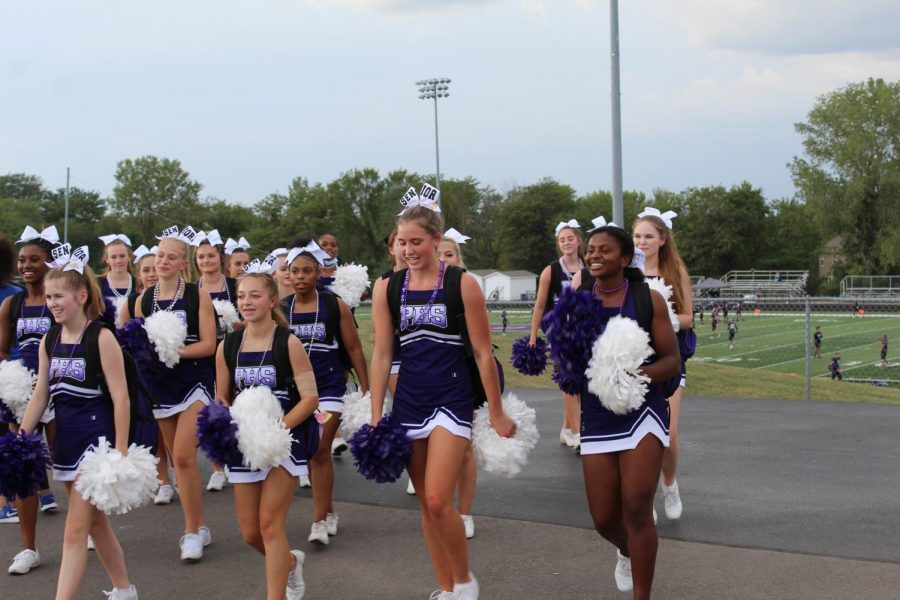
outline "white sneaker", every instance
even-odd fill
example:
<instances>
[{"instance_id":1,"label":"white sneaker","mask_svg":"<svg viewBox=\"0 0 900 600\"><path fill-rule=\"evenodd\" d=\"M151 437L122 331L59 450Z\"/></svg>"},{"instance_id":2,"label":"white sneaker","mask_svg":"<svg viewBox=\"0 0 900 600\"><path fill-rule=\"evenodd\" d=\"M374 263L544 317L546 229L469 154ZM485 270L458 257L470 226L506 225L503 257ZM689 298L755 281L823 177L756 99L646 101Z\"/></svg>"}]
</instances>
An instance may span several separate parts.
<instances>
[{"instance_id":1,"label":"white sneaker","mask_svg":"<svg viewBox=\"0 0 900 600\"><path fill-rule=\"evenodd\" d=\"M108 600L138 600L138 595L135 586L132 585L128 588L115 588L109 592L103 591Z\"/></svg>"},{"instance_id":2,"label":"white sneaker","mask_svg":"<svg viewBox=\"0 0 900 600\"><path fill-rule=\"evenodd\" d=\"M408 483L406 491L407 494L411 495L415 495L416 493L413 483L411 479L412 478L408 478Z\"/></svg>"},{"instance_id":3,"label":"white sneaker","mask_svg":"<svg viewBox=\"0 0 900 600\"><path fill-rule=\"evenodd\" d=\"M213 471L206 488L207 491L221 491L226 483L226 476L224 471Z\"/></svg>"},{"instance_id":4,"label":"white sneaker","mask_svg":"<svg viewBox=\"0 0 900 600\"><path fill-rule=\"evenodd\" d=\"M314 522L311 527L311 531L308 540L309 542L318 543L324 545L328 545L329 541L328 531L326 521L322 520L323 521Z\"/></svg>"},{"instance_id":5,"label":"white sneaker","mask_svg":"<svg viewBox=\"0 0 900 600\"><path fill-rule=\"evenodd\" d=\"M340 437L335 437L332 443L332 454L335 456L339 456L349 448L345 440Z\"/></svg>"},{"instance_id":6,"label":"white sneaker","mask_svg":"<svg viewBox=\"0 0 900 600\"><path fill-rule=\"evenodd\" d=\"M470 539L474 537L475 533L474 518L470 515L461 515L462 520L464 524L466 538Z\"/></svg>"},{"instance_id":7,"label":"white sneaker","mask_svg":"<svg viewBox=\"0 0 900 600\"><path fill-rule=\"evenodd\" d=\"M87 550L90 551L96 551L95 546L92 537L88 534L87 541Z\"/></svg>"},{"instance_id":8,"label":"white sneaker","mask_svg":"<svg viewBox=\"0 0 900 600\"><path fill-rule=\"evenodd\" d=\"M8 570L8 574L26 574L34 568L40 565L40 557L37 550L26 549L15 555L15 556Z\"/></svg>"},{"instance_id":9,"label":"white sneaker","mask_svg":"<svg viewBox=\"0 0 900 600\"><path fill-rule=\"evenodd\" d=\"M453 597L457 600L478 600L479 594L479 585L477 580L471 572L469 573L470 581L465 583L460 583L454 584Z\"/></svg>"},{"instance_id":10,"label":"white sneaker","mask_svg":"<svg viewBox=\"0 0 900 600\"><path fill-rule=\"evenodd\" d=\"M301 475L299 478L299 487L304 488L309 488L311 487L311 483L310 479L308 475Z\"/></svg>"},{"instance_id":11,"label":"white sneaker","mask_svg":"<svg viewBox=\"0 0 900 600\"><path fill-rule=\"evenodd\" d=\"M211 543L211 532L208 526L203 525L198 528L198 534L201 538L203 547L208 547Z\"/></svg>"},{"instance_id":12,"label":"white sneaker","mask_svg":"<svg viewBox=\"0 0 900 600\"><path fill-rule=\"evenodd\" d=\"M566 440L566 446L573 448L575 447L576 443L580 436L570 430L565 430L567 431Z\"/></svg>"},{"instance_id":13,"label":"white sneaker","mask_svg":"<svg viewBox=\"0 0 900 600\"><path fill-rule=\"evenodd\" d=\"M566 446L570 445L570 438L572 433L571 429L563 428L560 432L560 437L559 437L561 445L566 445Z\"/></svg>"},{"instance_id":14,"label":"white sneaker","mask_svg":"<svg viewBox=\"0 0 900 600\"><path fill-rule=\"evenodd\" d=\"M617 548L617 563L615 569L615 579L618 590L624 592L631 591L633 588L633 584L630 558L623 556Z\"/></svg>"},{"instance_id":15,"label":"white sneaker","mask_svg":"<svg viewBox=\"0 0 900 600\"><path fill-rule=\"evenodd\" d=\"M203 556L203 541L201 535L197 534L187 533L182 536L180 540L181 558L182 561L199 561Z\"/></svg>"},{"instance_id":16,"label":"white sneaker","mask_svg":"<svg viewBox=\"0 0 900 600\"><path fill-rule=\"evenodd\" d=\"M664 497L664 506L666 515L669 519L676 520L682 516L683 507L678 487L677 481L673 481L671 486L662 485Z\"/></svg>"},{"instance_id":17,"label":"white sneaker","mask_svg":"<svg viewBox=\"0 0 900 600\"><path fill-rule=\"evenodd\" d=\"M289 574L285 596L287 600L301 600L305 592L305 583L303 577L303 568L305 557L304 553L299 550L292 550L291 553L296 559L296 566Z\"/></svg>"},{"instance_id":18,"label":"white sneaker","mask_svg":"<svg viewBox=\"0 0 900 600\"><path fill-rule=\"evenodd\" d=\"M574 433L571 437L572 442L571 446L575 452L575 453L580 455L580 449L581 445L580 438L580 434Z\"/></svg>"},{"instance_id":19,"label":"white sneaker","mask_svg":"<svg viewBox=\"0 0 900 600\"><path fill-rule=\"evenodd\" d=\"M456 600L457 596L453 592L445 591L439 589L434 591L429 597L429 600Z\"/></svg>"},{"instance_id":20,"label":"white sneaker","mask_svg":"<svg viewBox=\"0 0 900 600\"><path fill-rule=\"evenodd\" d=\"M337 513L327 513L325 522L328 535L332 536L336 535L338 531L338 527L339 517Z\"/></svg>"},{"instance_id":21,"label":"white sneaker","mask_svg":"<svg viewBox=\"0 0 900 600\"><path fill-rule=\"evenodd\" d=\"M161 484L153 501L155 505L167 505L171 503L175 492L173 487L168 484Z\"/></svg>"}]
</instances>

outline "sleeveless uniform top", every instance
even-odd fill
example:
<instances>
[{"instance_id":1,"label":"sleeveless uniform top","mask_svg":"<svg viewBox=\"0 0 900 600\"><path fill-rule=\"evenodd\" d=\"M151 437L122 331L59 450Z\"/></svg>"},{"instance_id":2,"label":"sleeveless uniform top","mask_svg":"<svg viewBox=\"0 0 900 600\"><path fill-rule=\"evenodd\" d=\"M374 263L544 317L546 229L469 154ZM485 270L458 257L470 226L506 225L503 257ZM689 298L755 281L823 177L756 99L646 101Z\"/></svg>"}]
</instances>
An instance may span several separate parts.
<instances>
[{"instance_id":1,"label":"sleeveless uniform top","mask_svg":"<svg viewBox=\"0 0 900 600\"><path fill-rule=\"evenodd\" d=\"M100 277L101 292L103 296L115 302L116 299L126 297L135 291L136 281L134 277L129 274L131 285L126 288L112 288L107 276Z\"/></svg>"},{"instance_id":2,"label":"sleeveless uniform top","mask_svg":"<svg viewBox=\"0 0 900 600\"><path fill-rule=\"evenodd\" d=\"M651 434L657 437L666 448L669 444L669 414L662 383L649 383L644 403L638 408L624 415L617 415L603 406L598 397L590 392L585 381L582 394L581 435L581 454L591 454L615 452L634 449L646 435ZM622 312L623 316L638 320L633 295L629 294ZM599 309L604 331L607 322L613 317L619 315L620 309L616 307L604 308Z\"/></svg>"},{"instance_id":3,"label":"sleeveless uniform top","mask_svg":"<svg viewBox=\"0 0 900 600\"><path fill-rule=\"evenodd\" d=\"M237 312L237 302L236 291L233 294L233 290L236 290L236 283L232 278L225 277L223 281L223 289L216 291L206 288L212 300L225 300L231 303ZM217 317L216 337L218 342L223 340L228 331L224 323ZM197 281L198 288L203 288L201 281ZM213 355L213 365L215 359Z\"/></svg>"},{"instance_id":4,"label":"sleeveless uniform top","mask_svg":"<svg viewBox=\"0 0 900 600\"><path fill-rule=\"evenodd\" d=\"M400 365L400 344L399 337L395 335L392 354L392 363L390 373L392 375L399 373ZM392 270L388 270L381 275L381 280L389 281L394 271Z\"/></svg>"},{"instance_id":5,"label":"sleeveless uniform top","mask_svg":"<svg viewBox=\"0 0 900 600\"><path fill-rule=\"evenodd\" d=\"M55 410L57 428L53 446L54 479L64 481L74 480L81 461L87 451L97 445L100 437L106 437L111 444L115 444L115 426L112 406L101 391L97 372L86 372L85 349L83 343L65 344L58 339L50 340L45 338L45 348L50 359L49 374L49 399Z\"/></svg>"},{"instance_id":6,"label":"sleeveless uniform top","mask_svg":"<svg viewBox=\"0 0 900 600\"><path fill-rule=\"evenodd\" d=\"M339 332L334 330L324 298L319 293L318 302L318 315L314 312L292 312L295 296L287 297L285 303L285 311L288 316L290 332L301 341L309 357L314 373L319 396L319 408L326 411L342 412L343 404L342 398L346 392L346 378L344 369L340 362L338 350L338 343Z\"/></svg>"},{"instance_id":7,"label":"sleeveless uniform top","mask_svg":"<svg viewBox=\"0 0 900 600\"><path fill-rule=\"evenodd\" d=\"M182 359L172 368L166 370L165 375L148 381L148 387L154 402L154 416L158 419L165 418L182 412L195 402L200 401L204 404L208 404L211 398L211 392L214 388L215 372L209 356L197 359ZM169 300L160 300L156 303L162 311L171 308L171 312L187 325L189 325L187 315L188 305L187 300L183 294L177 301ZM199 331L193 331L189 326L185 346L199 341Z\"/></svg>"},{"instance_id":8,"label":"sleeveless uniform top","mask_svg":"<svg viewBox=\"0 0 900 600\"><path fill-rule=\"evenodd\" d=\"M426 307L433 290L407 291L406 315L400 315L399 321L422 322L399 333L400 349L400 367L393 412L401 424L408 428L408 435L414 439L425 438L438 425L457 435L470 438L475 396L470 377L460 330L455 320L448 317L444 289L439 289L432 306Z\"/></svg>"},{"instance_id":9,"label":"sleeveless uniform top","mask_svg":"<svg viewBox=\"0 0 900 600\"><path fill-rule=\"evenodd\" d=\"M52 314L45 304L38 306L26 306L23 299L18 315L12 317L16 325L15 338L19 348L20 355L24 365L36 373L38 369L39 359L39 349L41 340L55 322Z\"/></svg>"}]
</instances>

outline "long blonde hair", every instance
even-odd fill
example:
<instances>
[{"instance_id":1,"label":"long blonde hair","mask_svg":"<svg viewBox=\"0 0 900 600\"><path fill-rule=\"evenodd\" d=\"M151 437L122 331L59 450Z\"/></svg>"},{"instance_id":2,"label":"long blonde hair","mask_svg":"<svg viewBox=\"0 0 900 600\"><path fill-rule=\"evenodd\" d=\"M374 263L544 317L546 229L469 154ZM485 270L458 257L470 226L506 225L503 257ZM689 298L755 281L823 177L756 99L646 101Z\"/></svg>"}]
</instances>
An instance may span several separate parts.
<instances>
[{"instance_id":1,"label":"long blonde hair","mask_svg":"<svg viewBox=\"0 0 900 600\"><path fill-rule=\"evenodd\" d=\"M683 276L687 271L686 267L678 252L674 232L658 217L654 215L646 215L637 219L634 223L632 230L641 222L648 222L656 229L661 239L665 238L665 243L659 247L659 274L667 284L672 286L675 312L683 314L691 311L692 307L685 306L685 298L682 290Z\"/></svg>"},{"instance_id":2,"label":"long blonde hair","mask_svg":"<svg viewBox=\"0 0 900 600\"><path fill-rule=\"evenodd\" d=\"M249 273L237 281L237 291L245 283L250 280L257 279L262 280L267 291L271 298L275 300L275 304L271 312L272 319L279 325L287 327L289 323L282 309L279 294L278 285L274 278L270 275L265 273Z\"/></svg>"},{"instance_id":3,"label":"long blonde hair","mask_svg":"<svg viewBox=\"0 0 900 600\"><path fill-rule=\"evenodd\" d=\"M85 265L81 274L75 269L64 271L62 266L50 269L45 276L44 281L55 279L62 279L66 289L76 292L85 289L88 294L88 299L83 308L88 320L95 320L104 314L106 307L104 299L95 275L89 266Z\"/></svg>"}]
</instances>

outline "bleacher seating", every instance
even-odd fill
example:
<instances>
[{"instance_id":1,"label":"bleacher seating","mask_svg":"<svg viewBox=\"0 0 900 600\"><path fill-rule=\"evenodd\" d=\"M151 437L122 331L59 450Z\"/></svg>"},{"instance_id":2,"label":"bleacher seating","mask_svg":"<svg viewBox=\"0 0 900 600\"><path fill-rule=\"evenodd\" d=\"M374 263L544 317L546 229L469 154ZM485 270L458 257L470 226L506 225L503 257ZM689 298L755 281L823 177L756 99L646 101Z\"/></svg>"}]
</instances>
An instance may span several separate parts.
<instances>
[{"instance_id":1,"label":"bleacher seating","mask_svg":"<svg viewBox=\"0 0 900 600\"><path fill-rule=\"evenodd\" d=\"M844 277L841 282L841 296L846 297L896 297L900 296L900 276L867 276L854 275Z\"/></svg>"},{"instance_id":2,"label":"bleacher seating","mask_svg":"<svg viewBox=\"0 0 900 600\"><path fill-rule=\"evenodd\" d=\"M729 286L721 289L719 297L724 298L744 298L754 296L758 298L775 297L797 297L807 295L805 290L809 275L808 271L800 270L763 271L754 270L738 270L728 272L721 280Z\"/></svg>"}]
</instances>

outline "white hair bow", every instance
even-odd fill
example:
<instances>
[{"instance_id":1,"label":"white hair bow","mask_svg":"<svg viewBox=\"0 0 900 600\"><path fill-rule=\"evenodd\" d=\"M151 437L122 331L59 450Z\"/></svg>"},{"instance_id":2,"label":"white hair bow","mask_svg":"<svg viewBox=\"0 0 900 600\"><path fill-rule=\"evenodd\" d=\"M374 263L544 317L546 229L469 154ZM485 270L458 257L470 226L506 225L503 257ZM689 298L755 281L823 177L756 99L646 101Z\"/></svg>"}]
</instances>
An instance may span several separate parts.
<instances>
[{"instance_id":1,"label":"white hair bow","mask_svg":"<svg viewBox=\"0 0 900 600\"><path fill-rule=\"evenodd\" d=\"M657 209L653 207L646 207L642 212L638 214L638 218L642 218L646 216L654 216L660 218L666 226L667 228L672 229L672 219L679 215L675 212L670 210L662 213Z\"/></svg>"},{"instance_id":2,"label":"white hair bow","mask_svg":"<svg viewBox=\"0 0 900 600\"><path fill-rule=\"evenodd\" d=\"M124 234L109 234L111 235L98 236L105 246L107 246L116 241L122 241L126 246L131 247L132 245L130 238Z\"/></svg>"},{"instance_id":3,"label":"white hair bow","mask_svg":"<svg viewBox=\"0 0 900 600\"><path fill-rule=\"evenodd\" d=\"M277 248L273 250L272 250L269 256L273 256L277 258L283 256L287 255L289 251L288 250L287 248Z\"/></svg>"},{"instance_id":4,"label":"white hair bow","mask_svg":"<svg viewBox=\"0 0 900 600\"><path fill-rule=\"evenodd\" d=\"M211 245L218 246L224 243L217 229L214 229L207 232L202 231L198 232L192 243L193 246L199 246L205 241Z\"/></svg>"},{"instance_id":5,"label":"white hair bow","mask_svg":"<svg viewBox=\"0 0 900 600\"><path fill-rule=\"evenodd\" d=\"M472 237L462 234L454 228L451 228L445 232L443 237L445 237L452 240L458 244L465 244Z\"/></svg>"},{"instance_id":6,"label":"white hair bow","mask_svg":"<svg viewBox=\"0 0 900 600\"><path fill-rule=\"evenodd\" d=\"M567 222L566 221L562 221L556 226L555 233L558 236L562 229L567 228L580 228L580 226L576 219L572 219Z\"/></svg>"},{"instance_id":7,"label":"white hair bow","mask_svg":"<svg viewBox=\"0 0 900 600\"><path fill-rule=\"evenodd\" d=\"M256 259L244 265L243 269L248 274L272 274L276 268L273 262L269 262L268 258L263 261Z\"/></svg>"},{"instance_id":8,"label":"white hair bow","mask_svg":"<svg viewBox=\"0 0 900 600\"><path fill-rule=\"evenodd\" d=\"M63 272L75 270L81 275L84 271L84 266L88 263L89 257L89 251L87 246L82 246L72 251L71 244L67 243L54 247L51 252L52 262L46 264L51 268L55 268L62 267Z\"/></svg>"},{"instance_id":9,"label":"white hair bow","mask_svg":"<svg viewBox=\"0 0 900 600\"><path fill-rule=\"evenodd\" d=\"M618 227L618 226L614 221L607 222L602 215L596 218L592 219L593 228L598 229L605 226Z\"/></svg>"},{"instance_id":10,"label":"white hair bow","mask_svg":"<svg viewBox=\"0 0 900 600\"><path fill-rule=\"evenodd\" d=\"M149 255L155 255L159 247L155 246L148 249L146 245L141 244L138 248L134 250L133 255L133 263L136 264L146 256Z\"/></svg>"},{"instance_id":11,"label":"white hair bow","mask_svg":"<svg viewBox=\"0 0 900 600\"><path fill-rule=\"evenodd\" d=\"M250 243L244 237L240 237L236 242L233 238L229 238L225 243L225 254L231 256L236 250L246 250L251 247Z\"/></svg>"},{"instance_id":12,"label":"white hair bow","mask_svg":"<svg viewBox=\"0 0 900 600\"><path fill-rule=\"evenodd\" d=\"M178 240L192 245L194 240L198 234L191 226L187 226L179 231L178 226L173 226L164 230L161 236L156 236L156 239L161 240L169 238Z\"/></svg>"},{"instance_id":13,"label":"white hair bow","mask_svg":"<svg viewBox=\"0 0 900 600\"><path fill-rule=\"evenodd\" d=\"M440 191L430 184L424 183L419 194L415 191L414 187L410 187L401 199L401 203L405 208L397 215L400 216L408 210L417 206L428 208L437 213L442 212L439 205Z\"/></svg>"},{"instance_id":14,"label":"white hair bow","mask_svg":"<svg viewBox=\"0 0 900 600\"><path fill-rule=\"evenodd\" d=\"M59 237L57 229L55 225L52 225L39 232L30 226L26 226L20 238L16 243L23 243L38 239L42 239L52 244L59 243Z\"/></svg>"},{"instance_id":15,"label":"white hair bow","mask_svg":"<svg viewBox=\"0 0 900 600\"><path fill-rule=\"evenodd\" d=\"M320 248L320 246L314 241L310 241L308 244L302 247L293 248L288 252L286 261L289 266L296 258L305 253L313 256L321 266L324 265L325 260L329 259L330 255Z\"/></svg>"}]
</instances>

